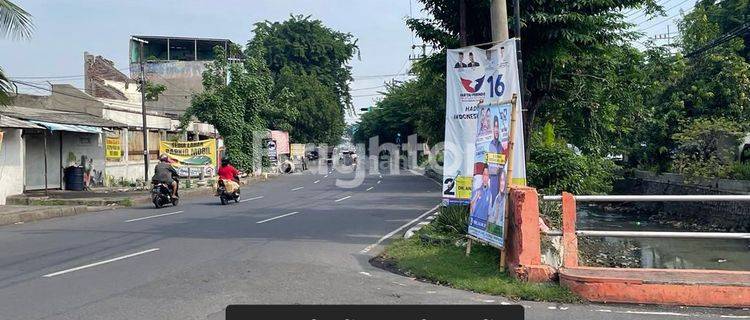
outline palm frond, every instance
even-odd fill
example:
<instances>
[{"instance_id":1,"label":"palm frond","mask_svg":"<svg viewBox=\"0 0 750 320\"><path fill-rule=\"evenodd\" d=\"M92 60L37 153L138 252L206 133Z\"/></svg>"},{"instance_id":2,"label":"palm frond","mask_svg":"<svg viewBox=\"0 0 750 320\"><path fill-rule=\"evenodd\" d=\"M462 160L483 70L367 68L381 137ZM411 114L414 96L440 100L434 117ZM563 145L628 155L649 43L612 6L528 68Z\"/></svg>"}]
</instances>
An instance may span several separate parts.
<instances>
[{"instance_id":1,"label":"palm frond","mask_svg":"<svg viewBox=\"0 0 750 320\"><path fill-rule=\"evenodd\" d=\"M34 29L34 26L29 13L17 5L7 0L0 0L0 35L5 38L20 39L28 39L31 35Z\"/></svg>"}]
</instances>

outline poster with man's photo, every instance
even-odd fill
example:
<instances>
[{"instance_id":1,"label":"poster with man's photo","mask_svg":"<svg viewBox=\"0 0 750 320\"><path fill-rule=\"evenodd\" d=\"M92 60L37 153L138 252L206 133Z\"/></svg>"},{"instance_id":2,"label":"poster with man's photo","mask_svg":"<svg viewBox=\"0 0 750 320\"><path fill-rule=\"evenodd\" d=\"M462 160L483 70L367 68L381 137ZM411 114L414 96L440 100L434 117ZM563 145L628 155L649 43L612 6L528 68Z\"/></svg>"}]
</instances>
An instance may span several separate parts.
<instances>
[{"instance_id":1,"label":"poster with man's photo","mask_svg":"<svg viewBox=\"0 0 750 320\"><path fill-rule=\"evenodd\" d=\"M497 248L504 248L504 222L507 194L506 185L507 161L509 153L510 115L512 109L511 104L491 104L478 106L477 111L474 163L471 195L470 200L470 217L468 234Z\"/></svg>"},{"instance_id":2,"label":"poster with man's photo","mask_svg":"<svg viewBox=\"0 0 750 320\"><path fill-rule=\"evenodd\" d=\"M510 39L486 48L472 46L446 50L446 105L443 177L443 205L469 205L474 177L474 162L475 148L474 141L477 134L477 106L511 100L514 94L517 98L515 114L516 121L515 128L516 132L523 132L523 118L520 110L524 107L520 94L520 86L516 52L516 39ZM519 185L525 185L526 181L523 134L518 134L514 136L513 183Z\"/></svg>"}]
</instances>

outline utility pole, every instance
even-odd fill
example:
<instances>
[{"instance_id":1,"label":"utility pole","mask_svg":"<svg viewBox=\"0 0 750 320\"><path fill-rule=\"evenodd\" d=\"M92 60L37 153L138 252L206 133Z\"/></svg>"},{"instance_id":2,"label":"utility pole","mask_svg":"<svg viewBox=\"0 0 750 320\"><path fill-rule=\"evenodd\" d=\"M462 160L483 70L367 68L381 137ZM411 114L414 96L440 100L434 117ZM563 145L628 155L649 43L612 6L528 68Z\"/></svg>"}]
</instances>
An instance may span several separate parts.
<instances>
[{"instance_id":1,"label":"utility pole","mask_svg":"<svg viewBox=\"0 0 750 320\"><path fill-rule=\"evenodd\" d=\"M140 46L139 50L140 76L140 84L142 103L142 125L143 145L144 167L144 184L149 182L149 160L148 137L146 105L146 94L145 65L143 49L144 43L149 43L146 41L135 37L131 37L132 40L139 42Z\"/></svg>"},{"instance_id":2,"label":"utility pole","mask_svg":"<svg viewBox=\"0 0 750 320\"><path fill-rule=\"evenodd\" d=\"M507 7L506 0L492 0L490 11L491 21L492 42L498 42L506 40L509 38L508 24Z\"/></svg>"}]
</instances>

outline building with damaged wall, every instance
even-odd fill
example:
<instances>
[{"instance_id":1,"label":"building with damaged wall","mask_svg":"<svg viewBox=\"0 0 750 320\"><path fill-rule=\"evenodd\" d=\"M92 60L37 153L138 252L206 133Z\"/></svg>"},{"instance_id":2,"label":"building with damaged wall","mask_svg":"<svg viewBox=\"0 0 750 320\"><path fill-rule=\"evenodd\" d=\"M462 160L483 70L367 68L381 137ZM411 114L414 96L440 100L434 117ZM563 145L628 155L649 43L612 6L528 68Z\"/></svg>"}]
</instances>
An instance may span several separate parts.
<instances>
[{"instance_id":1,"label":"building with damaged wall","mask_svg":"<svg viewBox=\"0 0 750 320\"><path fill-rule=\"evenodd\" d=\"M143 46L145 77L150 82L164 85L166 90L153 105L153 110L164 114L173 115L180 115L189 107L192 94L203 92L202 75L207 68L207 64L215 59L214 48L218 46L227 50L233 43L226 39L195 38L181 37L145 36L140 35L131 37L130 43L129 62L131 78L136 79L140 77L140 49L141 43L131 38L136 38L147 42Z\"/></svg>"},{"instance_id":2,"label":"building with damaged wall","mask_svg":"<svg viewBox=\"0 0 750 320\"><path fill-rule=\"evenodd\" d=\"M142 153L143 145L143 137L140 131L142 120L141 94L137 82L124 74L121 69L117 69L113 62L103 57L84 53L84 69L86 93L93 96L104 105L103 117L126 124L128 127L114 134L120 137L119 143L122 157L117 158L113 157L107 158L108 171L112 177L128 180L143 179L143 157ZM157 107L158 103L167 97L168 89L159 96L157 101L147 101L146 108L147 125L149 129L149 158L155 163L158 156L159 141L167 139L192 140L204 139L217 136L213 126L208 124L191 122L186 128L184 136L180 134L179 117L188 106L192 95L185 96L187 104L177 109L183 110L174 113L164 112L163 108Z\"/></svg>"}]
</instances>

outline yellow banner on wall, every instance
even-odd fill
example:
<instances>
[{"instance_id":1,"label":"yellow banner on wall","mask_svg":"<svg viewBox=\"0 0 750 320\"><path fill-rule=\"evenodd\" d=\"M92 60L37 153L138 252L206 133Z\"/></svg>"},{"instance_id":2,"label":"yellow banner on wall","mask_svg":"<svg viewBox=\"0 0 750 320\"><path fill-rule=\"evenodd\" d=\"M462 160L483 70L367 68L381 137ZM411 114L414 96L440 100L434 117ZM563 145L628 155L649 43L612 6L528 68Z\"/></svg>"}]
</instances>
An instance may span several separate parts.
<instances>
[{"instance_id":1,"label":"yellow banner on wall","mask_svg":"<svg viewBox=\"0 0 750 320\"><path fill-rule=\"evenodd\" d=\"M120 137L107 137L105 144L105 158L109 160L119 160L122 155L122 149Z\"/></svg>"},{"instance_id":2,"label":"yellow banner on wall","mask_svg":"<svg viewBox=\"0 0 750 320\"><path fill-rule=\"evenodd\" d=\"M303 144L292 144L290 145L291 149L290 151L291 153L290 157L291 156L292 158L299 157L304 157L305 149L305 145Z\"/></svg>"},{"instance_id":3,"label":"yellow banner on wall","mask_svg":"<svg viewBox=\"0 0 750 320\"><path fill-rule=\"evenodd\" d=\"M159 150L161 155L167 155L175 166L193 166L197 167L210 166L215 167L217 163L216 158L216 139L207 139L208 140L178 142L172 141L161 141Z\"/></svg>"}]
</instances>

